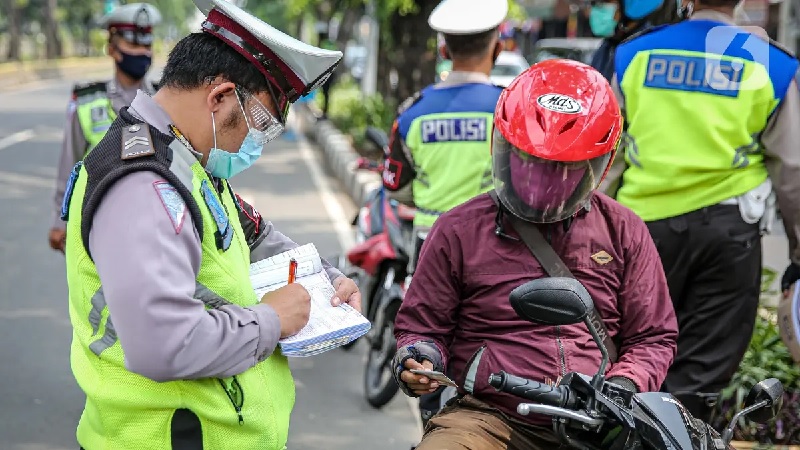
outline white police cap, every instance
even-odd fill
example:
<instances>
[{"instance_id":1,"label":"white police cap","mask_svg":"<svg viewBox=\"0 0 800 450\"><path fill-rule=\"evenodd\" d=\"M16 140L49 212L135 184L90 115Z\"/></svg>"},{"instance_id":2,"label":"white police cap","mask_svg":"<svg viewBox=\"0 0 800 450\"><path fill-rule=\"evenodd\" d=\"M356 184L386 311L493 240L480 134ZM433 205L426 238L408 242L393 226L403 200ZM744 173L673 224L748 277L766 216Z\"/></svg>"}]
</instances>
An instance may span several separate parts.
<instances>
[{"instance_id":1,"label":"white police cap","mask_svg":"<svg viewBox=\"0 0 800 450\"><path fill-rule=\"evenodd\" d=\"M125 40L135 44L147 45L151 45L153 40L152 28L161 22L162 18L158 9L153 5L146 3L133 3L117 7L100 19L98 25L109 30L110 33L119 35Z\"/></svg>"},{"instance_id":2,"label":"white police cap","mask_svg":"<svg viewBox=\"0 0 800 450\"><path fill-rule=\"evenodd\" d=\"M430 27L436 31L446 34L458 35L475 34L490 30L500 25L505 19L508 13L508 0L443 0L432 12L428 21Z\"/></svg>"},{"instance_id":3,"label":"white police cap","mask_svg":"<svg viewBox=\"0 0 800 450\"><path fill-rule=\"evenodd\" d=\"M280 90L279 108L288 112L288 104L294 102L324 83L342 59L342 52L322 49L305 43L283 33L226 0L194 0L195 4L207 17L202 26L203 31L218 37L257 66L269 81Z\"/></svg>"}]
</instances>

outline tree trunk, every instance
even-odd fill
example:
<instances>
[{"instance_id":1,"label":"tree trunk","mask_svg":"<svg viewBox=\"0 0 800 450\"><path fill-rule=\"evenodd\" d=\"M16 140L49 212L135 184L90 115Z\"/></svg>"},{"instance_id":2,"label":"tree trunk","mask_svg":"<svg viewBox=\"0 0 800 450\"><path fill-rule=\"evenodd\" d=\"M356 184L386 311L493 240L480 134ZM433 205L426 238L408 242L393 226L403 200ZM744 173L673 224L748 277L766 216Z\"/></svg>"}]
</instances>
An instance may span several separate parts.
<instances>
[{"instance_id":1,"label":"tree trunk","mask_svg":"<svg viewBox=\"0 0 800 450\"><path fill-rule=\"evenodd\" d=\"M58 25L55 18L57 4L57 0L47 0L44 10L44 24L45 46L45 58L50 59L57 58L63 56L63 50L61 41L58 30Z\"/></svg>"},{"instance_id":2,"label":"tree trunk","mask_svg":"<svg viewBox=\"0 0 800 450\"><path fill-rule=\"evenodd\" d=\"M390 29L392 38L391 53L391 67L395 69L399 75L396 93L391 96L401 102L435 80L435 53L428 48L429 41L435 38L435 33L429 26L427 22L429 15L439 2L435 0L416 0L417 10L414 14L401 15L396 11L390 19ZM389 83L388 72L384 82Z\"/></svg>"},{"instance_id":3,"label":"tree trunk","mask_svg":"<svg viewBox=\"0 0 800 450\"><path fill-rule=\"evenodd\" d=\"M347 43L352 37L354 27L358 22L363 14L363 8L347 8L343 13L336 39L337 48L344 49Z\"/></svg>"},{"instance_id":4,"label":"tree trunk","mask_svg":"<svg viewBox=\"0 0 800 450\"><path fill-rule=\"evenodd\" d=\"M8 40L7 59L12 60L19 60L21 57L21 45L20 20L20 12L16 5L16 0L5 0L4 5L8 15Z\"/></svg>"}]
</instances>

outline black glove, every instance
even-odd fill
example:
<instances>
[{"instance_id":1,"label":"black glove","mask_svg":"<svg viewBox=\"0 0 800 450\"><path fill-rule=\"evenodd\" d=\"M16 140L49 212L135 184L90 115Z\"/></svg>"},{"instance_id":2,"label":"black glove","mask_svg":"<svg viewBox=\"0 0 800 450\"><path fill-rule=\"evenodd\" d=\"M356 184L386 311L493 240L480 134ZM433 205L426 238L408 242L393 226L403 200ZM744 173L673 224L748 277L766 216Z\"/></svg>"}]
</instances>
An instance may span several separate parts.
<instances>
[{"instance_id":1,"label":"black glove","mask_svg":"<svg viewBox=\"0 0 800 450\"><path fill-rule=\"evenodd\" d=\"M409 358L421 363L425 360L430 361L433 365L433 371L443 371L443 361L438 349L432 342L426 341L420 341L411 345L400 348L394 357L392 363L394 368L393 373L395 380L403 392L410 397L417 397L400 378L400 374L406 370L405 363Z\"/></svg>"},{"instance_id":2,"label":"black glove","mask_svg":"<svg viewBox=\"0 0 800 450\"><path fill-rule=\"evenodd\" d=\"M800 277L800 266L792 262L785 271L781 280L781 290L785 291L791 288L791 287Z\"/></svg>"},{"instance_id":3,"label":"black glove","mask_svg":"<svg viewBox=\"0 0 800 450\"><path fill-rule=\"evenodd\" d=\"M637 393L638 391L634 382L628 378L620 376L610 377L607 381L610 383L613 383L627 389L628 390L634 392L632 393Z\"/></svg>"}]
</instances>

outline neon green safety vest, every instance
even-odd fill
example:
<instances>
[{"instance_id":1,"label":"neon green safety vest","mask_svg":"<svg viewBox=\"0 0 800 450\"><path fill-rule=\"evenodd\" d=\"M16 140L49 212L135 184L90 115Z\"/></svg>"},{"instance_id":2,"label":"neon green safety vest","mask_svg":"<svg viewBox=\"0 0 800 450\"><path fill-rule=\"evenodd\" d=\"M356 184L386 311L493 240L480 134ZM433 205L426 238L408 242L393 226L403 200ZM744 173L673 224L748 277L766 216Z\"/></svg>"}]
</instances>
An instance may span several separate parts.
<instances>
[{"instance_id":1,"label":"neon green safety vest","mask_svg":"<svg viewBox=\"0 0 800 450\"><path fill-rule=\"evenodd\" d=\"M708 20L688 20L675 25L656 28L617 47L615 59L615 70L624 97L628 136L623 142L627 165L616 200L635 211L646 222L677 216L744 194L764 182L767 176L759 135L786 93L799 64L795 58L767 42L745 33L739 28Z\"/></svg>"},{"instance_id":2,"label":"neon green safety vest","mask_svg":"<svg viewBox=\"0 0 800 450\"><path fill-rule=\"evenodd\" d=\"M170 423L177 409L189 409L199 418L202 428L204 448L217 450L283 449L287 441L290 415L295 399L294 386L287 359L276 350L271 356L243 373L228 379L202 379L159 383L126 370L123 349L117 339L105 300L98 272L86 249L82 236L83 209L90 173L95 184L115 168L103 163L115 158L117 168L131 163L120 159L120 128L125 124L119 119L109 130L108 135L86 159L69 189L65 202L68 213L66 252L70 318L74 328L71 357L74 376L88 397L77 431L78 440L86 450L107 449L171 449ZM156 150L162 154L174 152L169 159L162 157L159 164L150 157L131 160L138 164L144 161L176 175L191 192L190 200L196 204L202 217L202 262L196 281L196 298L204 300L208 309L230 303L246 307L259 303L249 281L250 253L227 182L222 181L223 193L217 192L199 161L177 141L151 128ZM203 196L210 196L228 212L227 219L233 233L226 251L219 249L215 236L219 225Z\"/></svg>"},{"instance_id":3,"label":"neon green safety vest","mask_svg":"<svg viewBox=\"0 0 800 450\"><path fill-rule=\"evenodd\" d=\"M107 87L106 83L92 83L92 84L75 88L73 92L76 104L76 113L78 121L84 136L88 144L84 157L99 143L117 116L107 92Z\"/></svg>"},{"instance_id":4,"label":"neon green safety vest","mask_svg":"<svg viewBox=\"0 0 800 450\"><path fill-rule=\"evenodd\" d=\"M422 91L420 99L398 116L398 131L411 153L416 173L412 186L414 200L417 210L414 221L416 227L431 227L441 214L478 195L493 189L492 176L491 145L494 110L502 88L477 82L440 88L429 87Z\"/></svg>"}]
</instances>

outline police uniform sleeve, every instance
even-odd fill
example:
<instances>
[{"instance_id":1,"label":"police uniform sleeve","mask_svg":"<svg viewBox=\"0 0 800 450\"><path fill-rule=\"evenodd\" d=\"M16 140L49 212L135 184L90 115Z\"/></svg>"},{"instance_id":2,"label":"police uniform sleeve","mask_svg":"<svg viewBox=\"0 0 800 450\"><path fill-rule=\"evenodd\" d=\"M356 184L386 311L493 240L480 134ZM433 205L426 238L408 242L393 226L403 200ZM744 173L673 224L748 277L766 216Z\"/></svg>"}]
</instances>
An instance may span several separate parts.
<instances>
[{"instance_id":1,"label":"police uniform sleeve","mask_svg":"<svg viewBox=\"0 0 800 450\"><path fill-rule=\"evenodd\" d=\"M56 185L54 197L54 212L52 228L57 229L64 229L66 225L60 218L62 204L68 178L73 168L77 162L81 160L88 147L88 143L81 128L76 110L77 103L73 98L68 107L67 120L59 163L57 169Z\"/></svg>"},{"instance_id":2,"label":"police uniform sleeve","mask_svg":"<svg viewBox=\"0 0 800 450\"><path fill-rule=\"evenodd\" d=\"M383 184L390 193L390 197L406 204L413 205L412 181L416 176L413 158L400 129L400 121L403 113L422 97L420 92L405 101L398 109L398 116L393 125L389 138L389 153L386 158L383 174Z\"/></svg>"},{"instance_id":3,"label":"police uniform sleeve","mask_svg":"<svg viewBox=\"0 0 800 450\"><path fill-rule=\"evenodd\" d=\"M241 373L265 358L274 350L280 335L280 323L276 312L267 304L258 304L248 308L232 305L206 310L203 302L194 296L202 254L200 240L187 208L182 208L178 196L163 196L166 181L151 172L137 172L124 177L111 188L97 210L89 238L89 247L100 277L109 312L125 355L125 363L128 370L156 381L232 376Z\"/></svg>"},{"instance_id":4,"label":"police uniform sleeve","mask_svg":"<svg viewBox=\"0 0 800 450\"><path fill-rule=\"evenodd\" d=\"M258 211L236 193L236 200L240 206L239 215L241 224L251 251L250 258L252 263L298 247L297 243L277 230L271 222L265 221ZM330 281L332 282L343 274L324 259L322 259L323 266Z\"/></svg>"},{"instance_id":5,"label":"police uniform sleeve","mask_svg":"<svg viewBox=\"0 0 800 450\"><path fill-rule=\"evenodd\" d=\"M800 142L800 88L797 80L800 80L800 70L790 85L785 97L770 119L761 137L765 155L765 163L772 181L789 243L791 261L800 265L800 248L798 248L798 238L800 234L800 152L797 147Z\"/></svg>"}]
</instances>

